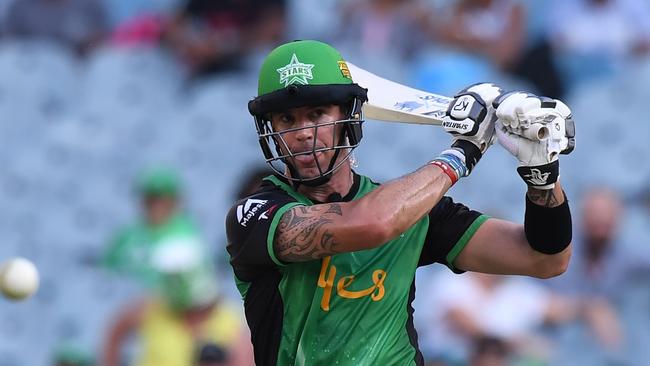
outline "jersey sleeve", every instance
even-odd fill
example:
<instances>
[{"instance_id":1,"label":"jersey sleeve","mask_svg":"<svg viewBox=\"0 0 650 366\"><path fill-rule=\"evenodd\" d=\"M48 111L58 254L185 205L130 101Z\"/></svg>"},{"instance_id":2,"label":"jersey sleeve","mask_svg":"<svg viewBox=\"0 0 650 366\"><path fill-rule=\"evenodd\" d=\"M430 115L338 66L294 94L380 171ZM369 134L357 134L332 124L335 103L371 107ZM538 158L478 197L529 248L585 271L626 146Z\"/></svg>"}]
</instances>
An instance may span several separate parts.
<instances>
[{"instance_id":1,"label":"jersey sleeve","mask_svg":"<svg viewBox=\"0 0 650 366\"><path fill-rule=\"evenodd\" d=\"M464 248L476 231L489 217L477 211L472 210L460 203L456 203L449 197L444 196L439 202L429 213L429 226L418 265L421 266L436 263L443 263L456 273L462 273L463 271L456 269L453 264L456 258Z\"/></svg>"},{"instance_id":2,"label":"jersey sleeve","mask_svg":"<svg viewBox=\"0 0 650 366\"><path fill-rule=\"evenodd\" d=\"M230 262L233 267L238 278L244 281L251 281L266 269L285 265L275 256L273 245L275 234L280 219L287 210L302 204L291 197L276 191L259 193L236 202L226 216L227 250L230 256Z\"/></svg>"},{"instance_id":3,"label":"jersey sleeve","mask_svg":"<svg viewBox=\"0 0 650 366\"><path fill-rule=\"evenodd\" d=\"M128 251L129 229L124 229L113 235L107 246L101 254L101 259L100 257L101 265L105 268L114 271L123 271L127 265L127 259L126 251Z\"/></svg>"}]
</instances>

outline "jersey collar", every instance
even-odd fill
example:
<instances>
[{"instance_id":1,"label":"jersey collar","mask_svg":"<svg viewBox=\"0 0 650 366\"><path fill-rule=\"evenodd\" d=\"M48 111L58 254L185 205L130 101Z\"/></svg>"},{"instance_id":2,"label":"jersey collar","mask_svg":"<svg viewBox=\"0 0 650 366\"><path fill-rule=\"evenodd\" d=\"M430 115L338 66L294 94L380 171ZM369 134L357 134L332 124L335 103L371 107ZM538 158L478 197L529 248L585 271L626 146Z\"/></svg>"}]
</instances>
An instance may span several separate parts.
<instances>
[{"instance_id":1,"label":"jersey collar","mask_svg":"<svg viewBox=\"0 0 650 366\"><path fill-rule=\"evenodd\" d=\"M361 176L356 173L357 172L352 171L353 175L353 184L348 193L343 197L335 193L329 196L327 202L321 202L307 197L295 190L286 179L279 175L271 175L264 178L264 180L269 182L282 189L288 194L304 204L318 204L334 202L348 202L353 200L357 196L361 183Z\"/></svg>"}]
</instances>

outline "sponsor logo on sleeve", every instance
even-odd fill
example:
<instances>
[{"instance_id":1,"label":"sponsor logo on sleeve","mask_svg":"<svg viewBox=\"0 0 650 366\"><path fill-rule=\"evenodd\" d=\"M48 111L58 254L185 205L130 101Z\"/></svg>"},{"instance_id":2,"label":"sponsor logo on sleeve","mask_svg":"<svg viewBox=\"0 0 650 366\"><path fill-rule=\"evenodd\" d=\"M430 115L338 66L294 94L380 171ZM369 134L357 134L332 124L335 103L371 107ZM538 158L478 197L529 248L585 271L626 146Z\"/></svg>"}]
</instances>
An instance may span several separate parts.
<instances>
[{"instance_id":1,"label":"sponsor logo on sleeve","mask_svg":"<svg viewBox=\"0 0 650 366\"><path fill-rule=\"evenodd\" d=\"M267 204L268 200L252 199L247 199L245 203L238 205L236 213L238 222L244 227L246 227L247 223L253 218L259 214L258 219L259 220L263 218L269 218L267 217L261 217L267 215L268 210L263 212L262 208Z\"/></svg>"},{"instance_id":2,"label":"sponsor logo on sleeve","mask_svg":"<svg viewBox=\"0 0 650 366\"><path fill-rule=\"evenodd\" d=\"M269 217L275 210L278 206L277 204L271 207L258 216L258 221L262 220L263 219L269 219Z\"/></svg>"}]
</instances>

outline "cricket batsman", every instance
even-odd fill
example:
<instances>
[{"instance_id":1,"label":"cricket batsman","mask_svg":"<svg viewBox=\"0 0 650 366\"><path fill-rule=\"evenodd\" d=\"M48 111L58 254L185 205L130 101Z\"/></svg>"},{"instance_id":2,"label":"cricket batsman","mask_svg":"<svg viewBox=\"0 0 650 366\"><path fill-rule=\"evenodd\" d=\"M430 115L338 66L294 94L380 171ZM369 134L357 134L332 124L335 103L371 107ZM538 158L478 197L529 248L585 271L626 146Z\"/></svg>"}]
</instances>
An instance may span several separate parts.
<instances>
[{"instance_id":1,"label":"cricket batsman","mask_svg":"<svg viewBox=\"0 0 650 366\"><path fill-rule=\"evenodd\" d=\"M559 180L559 153L569 153L574 147L574 130L569 108L563 102L522 92L503 93L501 89L490 83L475 84L457 93L442 124L452 137L451 145L415 171L381 185L351 169L350 153L362 140L362 104L368 100L363 85L356 85L339 51L324 43L308 40L287 43L273 50L264 61L259 75L258 96L249 102L264 157L277 174L265 178L259 191L235 203L226 218L228 250L238 288L242 295L257 365L424 365L413 323L414 278L417 267L440 262L456 273L467 271L549 278L560 274L567 269L571 252L571 217L568 202ZM496 138L520 162L517 171L527 185L524 225L486 216L444 195L452 186L469 174ZM534 136L530 134L531 121L545 126L548 136Z\"/></svg>"}]
</instances>

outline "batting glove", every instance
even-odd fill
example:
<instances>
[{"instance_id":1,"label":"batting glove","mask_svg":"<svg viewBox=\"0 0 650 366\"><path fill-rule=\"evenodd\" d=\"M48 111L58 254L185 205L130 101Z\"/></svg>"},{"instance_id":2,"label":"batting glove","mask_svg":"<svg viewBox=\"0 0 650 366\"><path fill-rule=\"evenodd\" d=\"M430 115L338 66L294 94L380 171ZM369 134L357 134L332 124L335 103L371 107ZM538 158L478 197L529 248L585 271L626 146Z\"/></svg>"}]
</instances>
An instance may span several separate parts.
<instances>
[{"instance_id":1,"label":"batting glove","mask_svg":"<svg viewBox=\"0 0 650 366\"><path fill-rule=\"evenodd\" d=\"M495 140L494 129L494 123L496 119L495 111L492 103L501 93L502 89L490 83L482 83L473 85L457 93L449 106L442 121L442 127L454 137L451 148L444 151L430 163L440 167L451 179L453 184L461 177L468 176L487 149Z\"/></svg>"},{"instance_id":2,"label":"batting glove","mask_svg":"<svg viewBox=\"0 0 650 366\"><path fill-rule=\"evenodd\" d=\"M500 96L493 102L498 120L496 124L496 135L499 143L519 161L518 173L527 185L540 189L552 189L559 178L559 154L569 154L575 148L575 128L570 109L562 102L558 100L544 97L540 97L524 92L511 92Z\"/></svg>"},{"instance_id":3,"label":"batting glove","mask_svg":"<svg viewBox=\"0 0 650 366\"><path fill-rule=\"evenodd\" d=\"M492 103L503 91L492 83L479 83L464 89L454 96L454 100L450 103L442 122L443 128L453 136L452 148L444 151L434 161L439 160L443 161L453 168L458 177L468 176L483 154L495 139L494 133L495 111Z\"/></svg>"}]
</instances>

